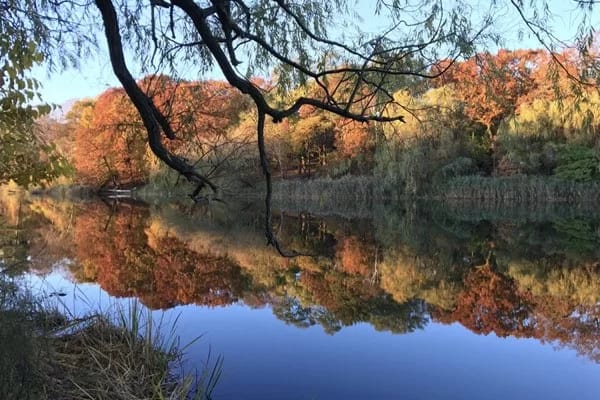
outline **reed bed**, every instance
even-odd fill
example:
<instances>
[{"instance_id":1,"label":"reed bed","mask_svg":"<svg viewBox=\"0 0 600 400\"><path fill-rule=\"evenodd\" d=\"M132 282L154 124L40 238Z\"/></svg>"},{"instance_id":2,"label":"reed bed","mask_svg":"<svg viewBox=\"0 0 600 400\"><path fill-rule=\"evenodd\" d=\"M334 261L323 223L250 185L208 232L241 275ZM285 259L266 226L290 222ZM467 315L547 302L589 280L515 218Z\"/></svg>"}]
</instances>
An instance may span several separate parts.
<instances>
[{"instance_id":1,"label":"reed bed","mask_svg":"<svg viewBox=\"0 0 600 400\"><path fill-rule=\"evenodd\" d=\"M452 179L438 189L436 197L447 199L469 199L496 203L517 204L536 204L552 202L558 202L568 204L573 204L587 202L597 202L600 198L600 182L578 182L559 179L554 177L517 175L515 176L501 177L465 176Z\"/></svg>"},{"instance_id":2,"label":"reed bed","mask_svg":"<svg viewBox=\"0 0 600 400\"><path fill-rule=\"evenodd\" d=\"M327 178L320 178L308 180L280 180L273 183L273 208L291 212L308 212L318 215L337 215L348 218L363 218L372 216L373 204L375 200L373 194L373 178L368 176L345 176L337 179Z\"/></svg>"}]
</instances>

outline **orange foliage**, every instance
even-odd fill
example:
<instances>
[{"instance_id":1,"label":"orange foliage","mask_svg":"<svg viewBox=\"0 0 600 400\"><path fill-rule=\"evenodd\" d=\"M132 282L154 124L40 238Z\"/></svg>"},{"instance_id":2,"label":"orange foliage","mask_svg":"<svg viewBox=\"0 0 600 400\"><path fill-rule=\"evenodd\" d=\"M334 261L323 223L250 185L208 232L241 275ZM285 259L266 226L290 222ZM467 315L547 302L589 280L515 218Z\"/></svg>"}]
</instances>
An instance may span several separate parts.
<instances>
[{"instance_id":1,"label":"orange foliage","mask_svg":"<svg viewBox=\"0 0 600 400\"><path fill-rule=\"evenodd\" d=\"M123 205L112 211L104 203L92 203L85 206L75 220L74 231L75 245L78 262L86 266L86 270L80 273L79 279L97 281L103 289L115 296L133 296L139 289L140 285L150 286L148 266L152 258L145 246L147 238L143 228L148 214L148 209Z\"/></svg>"},{"instance_id":2,"label":"orange foliage","mask_svg":"<svg viewBox=\"0 0 600 400\"><path fill-rule=\"evenodd\" d=\"M112 212L102 204L91 204L76 218L75 233L77 259L86 269L75 276L83 280L94 280L112 296L136 296L150 308L168 308L180 304L196 304L213 306L231 304L239 298L247 284L239 266L227 258L207 253L199 253L188 249L185 243L171 237L157 238L155 248L149 246L145 228L148 211L143 208L122 206Z\"/></svg>"},{"instance_id":3,"label":"orange foliage","mask_svg":"<svg viewBox=\"0 0 600 400\"><path fill-rule=\"evenodd\" d=\"M372 273L373 266L375 265L375 254L370 246L354 236L345 236L336 244L336 258L339 264L344 271L351 274L366 276Z\"/></svg>"},{"instance_id":4,"label":"orange foliage","mask_svg":"<svg viewBox=\"0 0 600 400\"><path fill-rule=\"evenodd\" d=\"M463 62L456 63L450 66L440 79L441 84L453 84L460 99L466 106L466 113L470 118L483 124L490 130L490 134L495 134L498 124L506 117L515 111L519 103L535 86L533 74L540 63L543 52L536 50L510 50L502 49L496 54L479 54ZM443 69L444 65L438 67Z\"/></svg>"},{"instance_id":5,"label":"orange foliage","mask_svg":"<svg viewBox=\"0 0 600 400\"><path fill-rule=\"evenodd\" d=\"M373 144L371 139L372 135L368 124L345 120L340 120L338 123L338 129L336 139L337 149L344 157L354 157L361 153L363 154L370 151Z\"/></svg>"},{"instance_id":6,"label":"orange foliage","mask_svg":"<svg viewBox=\"0 0 600 400\"><path fill-rule=\"evenodd\" d=\"M147 180L149 172L149 161L147 157L147 133L136 110L122 89L113 88L103 92L91 106L91 116L86 120L78 119L76 126L76 147L74 157L74 163L81 181L87 184L99 185L111 178L122 183L132 183ZM140 80L139 85L145 91L168 121L177 138L166 143L170 150L201 157L211 152L215 145L226 140L228 128L237 122L239 112L246 107L245 96L225 82L219 81L189 82L177 82L167 76L159 75L152 75Z\"/></svg>"},{"instance_id":7,"label":"orange foliage","mask_svg":"<svg viewBox=\"0 0 600 400\"><path fill-rule=\"evenodd\" d=\"M536 99L546 99L553 100L558 98L562 100L567 97L572 96L576 91L573 90L576 85L575 79L582 75L580 70L585 64L586 60L582 59L576 50L568 49L554 55L554 58L545 52L540 54L539 60L533 73L533 78L535 82L535 88L524 96L521 104L531 102Z\"/></svg>"},{"instance_id":8,"label":"orange foliage","mask_svg":"<svg viewBox=\"0 0 600 400\"><path fill-rule=\"evenodd\" d=\"M520 293L516 284L513 280L495 271L488 264L470 271L464 281L464 288L458 297L456 309L449 313L439 310L433 313L436 318L443 322L457 321L472 331L482 334L488 334L492 332L501 337L505 337L511 335L519 337L531 337L534 333L534 328L530 323L532 312L532 300L528 294Z\"/></svg>"},{"instance_id":9,"label":"orange foliage","mask_svg":"<svg viewBox=\"0 0 600 400\"><path fill-rule=\"evenodd\" d=\"M227 134L226 129L237 122L237 117L240 111L245 108L245 96L224 81L205 81L203 82L184 82L176 83L172 82L166 87L152 95L155 101L170 121L179 139L187 140L192 139L211 140Z\"/></svg>"},{"instance_id":10,"label":"orange foliage","mask_svg":"<svg viewBox=\"0 0 600 400\"><path fill-rule=\"evenodd\" d=\"M74 162L80 180L87 184L98 185L112 179L124 183L132 183L142 181L147 178L147 169L145 157L146 149L145 131L136 111L123 90L114 88L106 91L100 95L92 106L91 117L87 123L80 123L77 127L76 132Z\"/></svg>"},{"instance_id":11,"label":"orange foliage","mask_svg":"<svg viewBox=\"0 0 600 400\"><path fill-rule=\"evenodd\" d=\"M154 308L167 308L179 304L196 304L214 306L220 306L234 303L242 294L247 284L239 266L226 257L213 255L207 252L202 254L191 250L182 242L172 237L164 237L158 240L158 246L154 249L155 253L152 278L153 282L153 290L148 293L140 294L146 304Z\"/></svg>"},{"instance_id":12,"label":"orange foliage","mask_svg":"<svg viewBox=\"0 0 600 400\"><path fill-rule=\"evenodd\" d=\"M469 272L464 281L464 288L458 297L456 307L451 313L435 307L432 311L432 318L444 323L458 322L475 333L482 334L493 333L501 337L511 336L533 338L571 348L595 361L600 362L600 339L597 322L600 318L600 306L596 305L585 306L564 297L551 295L535 296L528 291L521 290L514 280L495 271L489 266L483 266Z\"/></svg>"},{"instance_id":13,"label":"orange foliage","mask_svg":"<svg viewBox=\"0 0 600 400\"><path fill-rule=\"evenodd\" d=\"M324 307L341 321L345 324L351 324L357 321L364 320L368 318L366 314L369 301L381 295L382 291L379 287L363 277L359 275L348 275L340 273L330 272L323 273L304 271L300 279L301 283L310 293L314 302Z\"/></svg>"}]
</instances>

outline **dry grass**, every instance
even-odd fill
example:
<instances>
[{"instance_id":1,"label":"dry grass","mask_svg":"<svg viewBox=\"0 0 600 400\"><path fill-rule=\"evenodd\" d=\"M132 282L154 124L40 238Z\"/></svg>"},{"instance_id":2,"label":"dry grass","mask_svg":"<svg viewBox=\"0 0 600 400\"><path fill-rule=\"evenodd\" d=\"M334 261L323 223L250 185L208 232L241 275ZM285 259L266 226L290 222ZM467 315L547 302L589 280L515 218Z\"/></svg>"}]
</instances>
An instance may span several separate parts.
<instances>
[{"instance_id":1,"label":"dry grass","mask_svg":"<svg viewBox=\"0 0 600 400\"><path fill-rule=\"evenodd\" d=\"M1 399L106 400L177 399L209 399L213 390L219 379L222 361L219 357L203 375L179 374L176 369L186 348L180 348L173 326L165 336L163 327L156 326L149 313L144 312L136 303L131 303L129 307L119 308L111 315L105 313L79 318L65 316L47 305L43 305L31 294L23 294L23 290L14 286L11 282L4 281L0 286L1 299L0 318L0 393Z\"/></svg>"},{"instance_id":2,"label":"dry grass","mask_svg":"<svg viewBox=\"0 0 600 400\"><path fill-rule=\"evenodd\" d=\"M438 196L447 199L468 199L488 202L518 204L540 204L550 202L560 202L572 204L587 202L597 202L600 198L600 182L588 182L584 183L559 179L554 177L517 175L506 177L465 176L454 178L438 189Z\"/></svg>"}]
</instances>

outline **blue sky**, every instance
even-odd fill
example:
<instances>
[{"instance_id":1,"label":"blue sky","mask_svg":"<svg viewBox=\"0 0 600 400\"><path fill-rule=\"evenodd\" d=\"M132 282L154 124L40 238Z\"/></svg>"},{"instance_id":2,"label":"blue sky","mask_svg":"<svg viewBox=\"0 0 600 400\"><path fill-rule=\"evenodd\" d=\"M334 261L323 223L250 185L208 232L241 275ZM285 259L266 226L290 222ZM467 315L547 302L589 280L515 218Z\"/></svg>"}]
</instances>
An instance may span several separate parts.
<instances>
[{"instance_id":1,"label":"blue sky","mask_svg":"<svg viewBox=\"0 0 600 400\"><path fill-rule=\"evenodd\" d=\"M112 71L105 48L105 43L101 40L97 57L83 62L79 70L68 70L61 73L48 74L43 66L36 68L33 74L44 84L41 93L44 101L54 104L62 104L71 99L87 97L93 97L110 87L119 86L119 83ZM550 4L552 11L556 10L556 16L553 22L556 31L561 38L567 39L573 36L577 27L575 7L573 1L557 0L551 0ZM516 38L516 22L519 17L508 12L500 21L501 28L509 38L508 47L539 47L538 43L532 38L525 37L520 43ZM374 8L375 0L359 0L356 9L357 13L365 19L361 22L356 22L365 31L377 31L382 24L381 20L374 16ZM593 18L593 26L600 27L600 11L595 11ZM489 1L472 1L474 7L487 8ZM220 77L216 71L211 77Z\"/></svg>"}]
</instances>

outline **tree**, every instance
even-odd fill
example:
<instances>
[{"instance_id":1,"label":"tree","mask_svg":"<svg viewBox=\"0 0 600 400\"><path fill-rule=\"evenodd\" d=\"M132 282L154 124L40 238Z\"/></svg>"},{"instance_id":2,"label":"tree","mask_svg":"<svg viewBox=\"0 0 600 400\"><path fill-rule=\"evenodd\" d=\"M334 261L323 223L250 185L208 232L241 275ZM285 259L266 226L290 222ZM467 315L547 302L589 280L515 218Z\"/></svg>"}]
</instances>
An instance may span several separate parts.
<instances>
[{"instance_id":1,"label":"tree","mask_svg":"<svg viewBox=\"0 0 600 400\"><path fill-rule=\"evenodd\" d=\"M519 101L533 89L534 85L532 74L535 66L540 64L537 61L540 51L521 50L513 51L502 49L496 54L479 54L463 62L455 63L450 67L442 77L441 81L446 84L452 83L455 87L459 98L465 103L467 115L486 126L488 133L492 138L496 135L500 122L510 115L515 111Z\"/></svg>"},{"instance_id":2,"label":"tree","mask_svg":"<svg viewBox=\"0 0 600 400\"><path fill-rule=\"evenodd\" d=\"M122 89L110 89L102 93L94 102L86 101L78 103L75 109L69 115L70 120L76 124L75 139L74 163L81 181L88 184L103 185L112 182L123 184L142 182L146 180L148 172L144 131L136 112Z\"/></svg>"},{"instance_id":3,"label":"tree","mask_svg":"<svg viewBox=\"0 0 600 400\"><path fill-rule=\"evenodd\" d=\"M472 52L478 39L485 38L493 18L486 14L479 24L472 22L467 4L460 1L447 13L438 1L422 1L417 8L398 1L376 3L378 13L386 12L392 26L388 31L374 37L363 36L354 43L331 40L327 27L336 19L348 13L348 2L340 0L333 2L277 0L273 2L216 0L200 4L190 0L173 0L130 9L122 7L130 29L139 34L145 27L151 31L154 48L150 61L157 52L162 63L171 65L192 59L204 68L216 64L230 84L251 98L258 112L257 131L259 154L266 181L266 226L268 242L279 247L271 231L270 199L271 191L271 175L264 140L265 117L270 116L276 123L293 115L303 106L312 106L359 122L403 120L401 115L384 116L385 109L395 101L389 90L390 77L407 76L432 77L444 72L427 73L429 67L438 60L440 49L447 50L450 61ZM97 0L96 5L101 12L114 71L138 110L148 132L150 145L155 153L169 165L197 184L217 190L214 184L191 168L186 162L167 151L161 143L161 134L172 136L172 127L135 83L125 61L118 17L113 1ZM292 83L312 82L323 90L324 96L301 95L283 104L272 104L265 93L236 70L245 62L248 72L273 68L278 74L278 86L285 92ZM543 20L546 2L533 3L529 6L511 0L510 5L521 15L526 27L545 45L550 32ZM345 84L330 88L327 81L334 78ZM418 54L419 63L402 63ZM145 12L151 15L149 24L140 18ZM503 5L494 3L489 15ZM527 16L530 10L543 12ZM411 28L397 29L401 24Z\"/></svg>"},{"instance_id":4,"label":"tree","mask_svg":"<svg viewBox=\"0 0 600 400\"><path fill-rule=\"evenodd\" d=\"M441 78L442 84L452 84L459 99L465 106L465 112L472 120L480 123L486 127L490 142L490 150L492 154L492 160L495 161L496 139L500 124L508 117L514 114L518 106L535 88L534 74L537 67L542 64L543 52L535 50L519 50L513 51L502 49L496 54L485 53L476 55L465 61L440 68L447 68L446 72Z\"/></svg>"},{"instance_id":5,"label":"tree","mask_svg":"<svg viewBox=\"0 0 600 400\"><path fill-rule=\"evenodd\" d=\"M335 27L345 34L353 14L349 1L283 0L214 0L198 2L191 0L156 1L131 3L125 0L96 0L95 5L101 14L112 66L127 94L140 114L151 150L170 167L178 171L197 186L194 196L205 186L217 192L217 186L186 160L168 149L162 138L176 138L173 125L156 104L136 83L125 60L125 48L131 48L144 71L165 70L181 75L189 66L202 73L216 66L231 85L250 98L257 111L256 135L261 163L266 182L266 226L268 241L278 247L271 230L270 198L271 192L271 174L265 147L264 132L266 116L277 122L296 114L302 106L309 105L358 122L386 122L403 120L401 115L386 115L387 108L395 102L392 94L404 77L430 78L446 71L428 72L442 59L456 60L473 54L478 45L495 37L492 26L507 4L520 15L524 25L545 47L551 48L553 36L547 21L549 10L546 1L496 1L484 12L472 9L467 1L457 0L450 9L445 8L440 0L422 0L415 4L398 1L376 1L375 8L383 22L383 29L374 35L360 34L353 38L342 34L334 35L331 28ZM297 83L311 83L324 89L321 95L300 95L282 103L273 103L266 92L248 77L258 72L273 72L277 79L276 86L283 93ZM80 11L72 12L80 4L75 2L48 2L40 0L33 3L50 12L63 11L52 25L60 24L63 15L75 15L78 22L92 11L83 4ZM589 26L588 16L595 2L581 2L584 26ZM345 84L331 87L327 83L334 78ZM242 65L246 68L245 73L239 71Z\"/></svg>"},{"instance_id":6,"label":"tree","mask_svg":"<svg viewBox=\"0 0 600 400\"><path fill-rule=\"evenodd\" d=\"M224 189L224 177L238 166L235 161L247 150L252 137L233 130L241 122L241 116L248 108L247 100L240 92L224 81L211 80L205 81L177 81L170 79L163 79L166 83L155 89L145 89L172 125L176 139L167 143L168 150L175 152L193 163L197 171ZM152 80L151 76L144 80ZM158 85L151 83L150 87Z\"/></svg>"},{"instance_id":7,"label":"tree","mask_svg":"<svg viewBox=\"0 0 600 400\"><path fill-rule=\"evenodd\" d=\"M12 180L24 186L48 182L64 173L67 169L67 163L56 149L38 128L35 122L37 118L51 111L51 106L46 104L33 104L41 101L39 95L40 83L31 76L30 70L43 62L52 69L57 65L77 65L78 56L84 54L94 40L83 28L79 21L62 18L77 6L70 2L5 0L0 3L0 143L0 184Z\"/></svg>"},{"instance_id":8,"label":"tree","mask_svg":"<svg viewBox=\"0 0 600 400\"><path fill-rule=\"evenodd\" d=\"M231 85L250 97L257 110L257 139L261 164L266 181L266 214L265 223L268 241L281 251L271 229L270 199L271 195L271 175L264 139L265 118L269 115L276 123L297 113L302 106L311 106L360 122L402 120L402 116L384 116L383 111L395 101L386 89L386 82L390 76L415 75L427 76L426 64L414 71L394 62L418 54L425 59L433 57L438 48L448 48L453 59L471 48L480 32L458 8L448 14L442 13L437 2L424 1L418 16L413 12L410 19L417 21L424 14L428 16L403 38L392 40L387 36L361 37L352 45L329 39L327 28L336 16L347 14L347 1L324 3L316 1L298 2L278 0L273 3L215 0L201 5L191 0L174 0L133 8L122 6L131 31L139 33L146 29L150 30L154 48L163 64L171 65L192 59L203 68L216 64ZM140 114L147 131L150 147L164 162L198 185L197 194L204 185L216 190L216 186L183 159L168 151L161 141L162 134L173 139L173 127L136 83L125 61L124 46L115 5L111 0L97 0L95 4L101 12L113 69ZM278 86L285 92L293 83L310 81L323 88L323 97L299 96L283 104L272 104L264 91L250 80L237 72L243 56L249 72L259 69L273 69L279 72ZM380 10L387 9L392 17L404 18L404 7L395 2L392 6L382 2L377 4ZM339 86L328 88L327 81L334 77L345 83L343 87L352 90L338 90ZM149 14L152 19L144 21L140 16ZM330 61L334 57L339 61L334 64ZM407 39L418 37L415 42Z\"/></svg>"},{"instance_id":9,"label":"tree","mask_svg":"<svg viewBox=\"0 0 600 400\"><path fill-rule=\"evenodd\" d=\"M512 335L519 337L532 337L534 327L529 324L532 318L532 300L529 294L520 292L514 281L495 271L488 264L472 270L464 281L464 289L458 296L456 308L452 312L452 319L459 321L467 328L477 333L488 334L492 332L501 337Z\"/></svg>"},{"instance_id":10,"label":"tree","mask_svg":"<svg viewBox=\"0 0 600 400\"><path fill-rule=\"evenodd\" d=\"M30 184L50 180L57 176L61 166L59 157L52 152L52 147L40 139L37 134L34 120L50 110L48 105L32 106L28 104L37 97L39 82L29 76L29 70L35 65L41 63L43 56L39 51L35 39L28 36L28 32L21 27L13 14L9 13L0 15L0 141L2 145L0 149L0 184L13 180L19 184L26 186Z\"/></svg>"}]
</instances>

